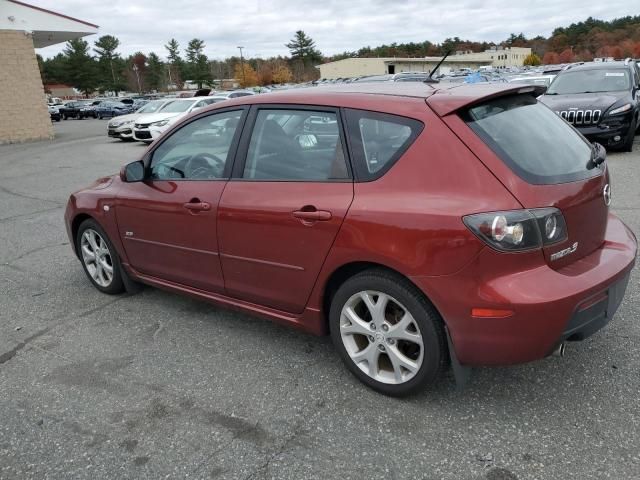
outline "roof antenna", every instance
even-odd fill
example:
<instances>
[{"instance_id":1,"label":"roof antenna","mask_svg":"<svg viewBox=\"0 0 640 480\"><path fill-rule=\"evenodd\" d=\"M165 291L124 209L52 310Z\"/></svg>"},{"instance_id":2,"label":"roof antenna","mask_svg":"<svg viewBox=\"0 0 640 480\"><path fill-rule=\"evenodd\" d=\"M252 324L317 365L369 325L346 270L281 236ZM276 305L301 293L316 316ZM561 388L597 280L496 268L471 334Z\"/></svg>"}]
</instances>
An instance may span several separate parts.
<instances>
[{"instance_id":1,"label":"roof antenna","mask_svg":"<svg viewBox=\"0 0 640 480\"><path fill-rule=\"evenodd\" d=\"M439 80L431 78L437 70L449 55L451 52L451 50L447 50L449 51L446 51L443 57L435 67L434 67L424 83L439 83Z\"/></svg>"}]
</instances>

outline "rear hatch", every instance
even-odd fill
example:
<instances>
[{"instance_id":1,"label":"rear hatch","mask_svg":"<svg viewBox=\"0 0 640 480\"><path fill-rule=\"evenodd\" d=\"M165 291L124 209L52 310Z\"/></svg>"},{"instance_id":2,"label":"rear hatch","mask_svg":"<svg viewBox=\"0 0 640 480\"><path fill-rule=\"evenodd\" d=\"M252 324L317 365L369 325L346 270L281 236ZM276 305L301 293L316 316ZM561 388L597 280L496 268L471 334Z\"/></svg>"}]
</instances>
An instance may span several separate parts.
<instances>
[{"instance_id":1,"label":"rear hatch","mask_svg":"<svg viewBox=\"0 0 640 480\"><path fill-rule=\"evenodd\" d=\"M566 239L544 247L543 252L549 266L558 269L590 254L602 245L607 225L609 202L604 191L610 180L605 162L596 167L591 161L594 151L590 143L573 128L535 98L536 90L522 89L518 91L511 90L468 104L442 118L526 209L553 207L560 209L566 223Z\"/></svg>"}]
</instances>

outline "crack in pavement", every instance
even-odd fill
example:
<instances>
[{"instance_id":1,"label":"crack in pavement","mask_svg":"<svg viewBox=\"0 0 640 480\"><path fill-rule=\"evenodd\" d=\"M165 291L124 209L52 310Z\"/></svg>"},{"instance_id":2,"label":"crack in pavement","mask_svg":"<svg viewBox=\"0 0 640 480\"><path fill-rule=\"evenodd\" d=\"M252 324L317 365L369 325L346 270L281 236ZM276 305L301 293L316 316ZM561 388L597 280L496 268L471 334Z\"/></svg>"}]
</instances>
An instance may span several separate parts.
<instances>
[{"instance_id":1,"label":"crack in pavement","mask_svg":"<svg viewBox=\"0 0 640 480\"><path fill-rule=\"evenodd\" d=\"M40 337L50 331L54 327L51 326L44 329L40 330L17 344L14 348L0 355L0 365L5 363L12 359L15 355L32 341Z\"/></svg>"},{"instance_id":2,"label":"crack in pavement","mask_svg":"<svg viewBox=\"0 0 640 480\"><path fill-rule=\"evenodd\" d=\"M314 404L314 408L312 412L304 416L302 420L295 424L290 435L287 436L281 444L274 449L271 453L267 453L267 458L252 472L247 475L243 480L248 480L260 478L269 478L268 473L272 462L286 452L294 441L306 430L305 426L311 422L318 415L325 405L324 400L317 400Z\"/></svg>"},{"instance_id":3,"label":"crack in pavement","mask_svg":"<svg viewBox=\"0 0 640 480\"><path fill-rule=\"evenodd\" d=\"M9 222L18 219L22 217L26 217L40 214L62 209L64 207L61 205L49 208L28 213L19 214L3 218L0 218L0 223Z\"/></svg>"},{"instance_id":4,"label":"crack in pavement","mask_svg":"<svg viewBox=\"0 0 640 480\"><path fill-rule=\"evenodd\" d=\"M19 342L15 347L4 353L0 354L0 365L4 364L16 356L16 354L23 349L30 343L54 329L65 325L73 320L84 318L113 304L129 296L125 294L120 297L105 303L105 304L81 312L76 316L70 317L66 314L61 315L53 319L54 321L65 317L65 320L58 322L38 331L32 335ZM9 335L10 338L15 341L15 338Z\"/></svg>"},{"instance_id":5,"label":"crack in pavement","mask_svg":"<svg viewBox=\"0 0 640 480\"><path fill-rule=\"evenodd\" d=\"M68 245L69 242L50 244L33 249L23 253L16 257L10 260L3 263L3 265L9 266L19 260L31 254L36 253L40 251L55 247Z\"/></svg>"},{"instance_id":6,"label":"crack in pavement","mask_svg":"<svg viewBox=\"0 0 640 480\"><path fill-rule=\"evenodd\" d=\"M64 204L63 202L31 196L19 193L12 191L1 185L0 186L0 191L10 195L25 199L40 201L48 203L52 203L62 207Z\"/></svg>"}]
</instances>

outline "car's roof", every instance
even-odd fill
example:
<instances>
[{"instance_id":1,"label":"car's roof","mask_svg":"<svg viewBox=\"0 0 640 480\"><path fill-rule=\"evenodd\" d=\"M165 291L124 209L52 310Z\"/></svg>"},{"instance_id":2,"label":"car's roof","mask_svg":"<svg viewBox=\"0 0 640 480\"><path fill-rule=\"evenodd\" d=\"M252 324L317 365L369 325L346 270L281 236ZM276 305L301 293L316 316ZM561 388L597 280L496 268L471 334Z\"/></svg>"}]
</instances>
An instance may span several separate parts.
<instances>
[{"instance_id":1,"label":"car's roof","mask_svg":"<svg viewBox=\"0 0 640 480\"><path fill-rule=\"evenodd\" d=\"M578 71L583 70L606 69L615 69L628 68L630 64L623 61L612 61L608 62L587 62L579 64L570 65L565 71Z\"/></svg>"},{"instance_id":2,"label":"car's roof","mask_svg":"<svg viewBox=\"0 0 640 480\"><path fill-rule=\"evenodd\" d=\"M182 102L193 102L208 98L210 97L206 96L199 96L195 97L186 97L169 99L175 102L181 101Z\"/></svg>"},{"instance_id":3,"label":"car's roof","mask_svg":"<svg viewBox=\"0 0 640 480\"><path fill-rule=\"evenodd\" d=\"M508 94L525 93L542 94L544 89L538 86L524 86L520 84L498 83L464 84L428 84L420 82L399 82L361 83L355 82L346 84L320 86L287 90L275 91L267 95L257 95L234 98L210 108L222 108L234 105L257 104L297 104L335 106L343 106L376 110L378 105L387 107L400 102L413 103L426 101L438 115L446 115L454 111L482 100Z\"/></svg>"}]
</instances>

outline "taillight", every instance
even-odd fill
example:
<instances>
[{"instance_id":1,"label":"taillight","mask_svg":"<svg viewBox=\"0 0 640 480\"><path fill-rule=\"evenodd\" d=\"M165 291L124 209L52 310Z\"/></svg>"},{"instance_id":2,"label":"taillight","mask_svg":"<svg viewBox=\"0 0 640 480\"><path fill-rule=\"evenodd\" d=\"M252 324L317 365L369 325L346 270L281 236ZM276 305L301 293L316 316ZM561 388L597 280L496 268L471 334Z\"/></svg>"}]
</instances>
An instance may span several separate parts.
<instances>
[{"instance_id":1,"label":"taillight","mask_svg":"<svg viewBox=\"0 0 640 480\"><path fill-rule=\"evenodd\" d=\"M519 251L536 249L542 246L556 243L565 239L567 235L565 222L561 212L555 208L540 208L542 209L519 210L484 213L470 215L463 217L464 224L482 240L490 246L501 251Z\"/></svg>"}]
</instances>

